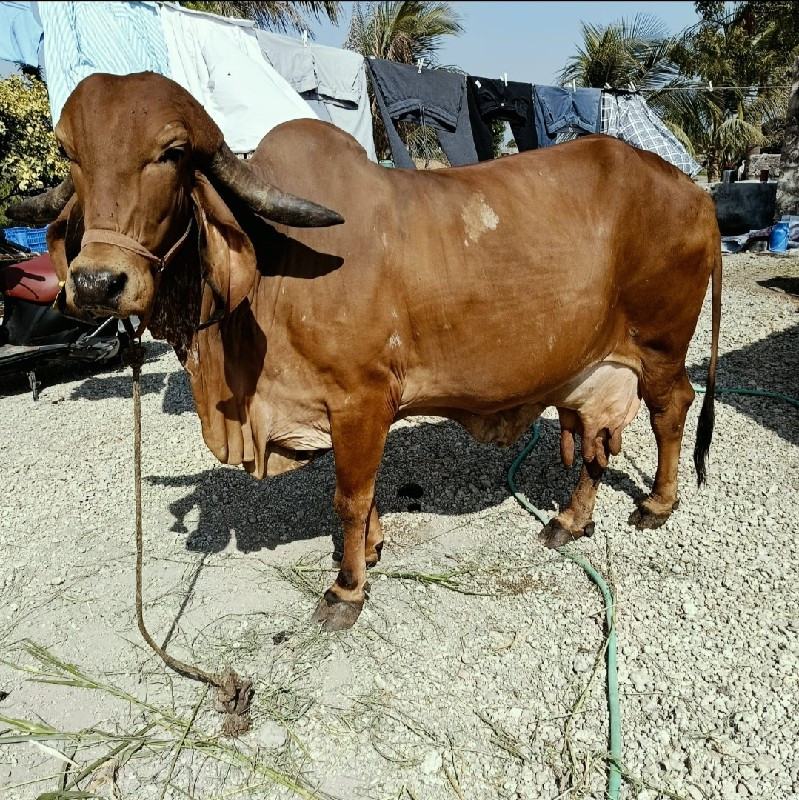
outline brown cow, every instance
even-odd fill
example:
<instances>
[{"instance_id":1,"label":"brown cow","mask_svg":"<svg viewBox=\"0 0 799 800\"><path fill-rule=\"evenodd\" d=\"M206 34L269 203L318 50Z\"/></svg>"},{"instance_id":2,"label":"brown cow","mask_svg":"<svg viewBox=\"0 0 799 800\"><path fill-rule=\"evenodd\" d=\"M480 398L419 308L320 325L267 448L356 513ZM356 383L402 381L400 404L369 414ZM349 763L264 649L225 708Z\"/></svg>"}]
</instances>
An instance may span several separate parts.
<instances>
[{"instance_id":1,"label":"brown cow","mask_svg":"<svg viewBox=\"0 0 799 800\"><path fill-rule=\"evenodd\" d=\"M643 397L658 445L658 467L652 491L630 519L640 528L660 526L676 506L678 461L686 413L694 397L684 363L711 273L713 277L713 333L708 392L701 414L695 459L701 483L712 430L721 287L719 235L711 199L661 158L601 135L480 165L429 172L390 170L371 163L353 138L323 121L286 122L269 133L246 166L229 151L217 126L191 96L168 79L149 73L119 77L95 74L82 81L66 103L56 133L71 162L71 176L61 186L16 208L17 219L60 215L49 231L48 245L66 290L67 308L148 318L152 334L172 343L189 376L206 444L221 462L242 465L258 478L291 469L332 448L336 472L335 509L344 527L344 550L337 578L313 615L330 630L352 626L365 600L366 568L379 559L383 536L374 502L375 480L389 427L395 419L414 414L438 414L461 422L480 442L513 443L548 405L559 408L563 460L572 464L575 433L581 437L583 465L570 506L542 530L543 540L552 547L593 531L592 510L601 475Z\"/></svg>"}]
</instances>

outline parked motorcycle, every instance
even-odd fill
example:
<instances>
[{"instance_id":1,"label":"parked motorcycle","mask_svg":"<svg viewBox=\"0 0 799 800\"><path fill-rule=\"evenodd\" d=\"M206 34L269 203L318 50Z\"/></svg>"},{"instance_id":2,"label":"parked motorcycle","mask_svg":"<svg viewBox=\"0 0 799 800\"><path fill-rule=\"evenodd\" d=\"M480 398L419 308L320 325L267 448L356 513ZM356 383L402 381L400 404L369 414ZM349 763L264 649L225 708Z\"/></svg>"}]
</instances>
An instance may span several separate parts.
<instances>
[{"instance_id":1,"label":"parked motorcycle","mask_svg":"<svg viewBox=\"0 0 799 800\"><path fill-rule=\"evenodd\" d=\"M34 400L38 400L40 384L35 370L46 365L67 361L86 363L111 362L128 343L128 337L115 317L97 320L68 317L58 309L57 299L61 288L48 254L32 254L6 241L0 236L0 302L2 306L2 317L0 321L0 376L27 373Z\"/></svg>"}]
</instances>

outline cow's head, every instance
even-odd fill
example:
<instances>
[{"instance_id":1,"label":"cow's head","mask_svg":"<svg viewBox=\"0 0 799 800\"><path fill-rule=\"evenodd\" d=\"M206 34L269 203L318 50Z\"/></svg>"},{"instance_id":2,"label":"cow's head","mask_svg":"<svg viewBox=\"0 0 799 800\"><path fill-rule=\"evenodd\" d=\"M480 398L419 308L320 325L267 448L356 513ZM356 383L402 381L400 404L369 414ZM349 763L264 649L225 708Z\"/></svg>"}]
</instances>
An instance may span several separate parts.
<instances>
[{"instance_id":1,"label":"cow's head","mask_svg":"<svg viewBox=\"0 0 799 800\"><path fill-rule=\"evenodd\" d=\"M57 188L10 208L7 215L33 224L54 221L47 233L52 261L66 289L66 306L68 310L123 317L133 314L146 317L151 308L156 287L156 274L190 235L199 243L204 276L230 311L247 295L254 281L256 264L252 245L216 189L239 198L263 218L288 225L306 227L328 226L344 222L335 212L262 183L252 171L229 150L217 125L188 93L172 81L152 72L125 76L94 74L80 82L65 105L55 133L71 163L70 176Z\"/></svg>"}]
</instances>

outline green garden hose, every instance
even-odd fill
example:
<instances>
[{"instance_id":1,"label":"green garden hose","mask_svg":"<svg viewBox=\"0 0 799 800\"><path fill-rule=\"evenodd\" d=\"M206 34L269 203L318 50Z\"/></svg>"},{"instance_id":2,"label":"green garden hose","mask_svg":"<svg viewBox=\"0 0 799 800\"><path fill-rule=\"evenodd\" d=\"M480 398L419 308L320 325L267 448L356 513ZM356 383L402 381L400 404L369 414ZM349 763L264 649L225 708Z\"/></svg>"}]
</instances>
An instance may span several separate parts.
<instances>
[{"instance_id":1,"label":"green garden hose","mask_svg":"<svg viewBox=\"0 0 799 800\"><path fill-rule=\"evenodd\" d=\"M799 409L799 399L788 396L783 394L759 390L739 388L720 388L716 387L716 394L736 394L752 396L759 396L783 401L788 403ZM693 389L699 393L705 393L705 387L693 385Z\"/></svg>"},{"instance_id":2,"label":"green garden hose","mask_svg":"<svg viewBox=\"0 0 799 800\"><path fill-rule=\"evenodd\" d=\"M605 605L607 636L606 658L607 690L609 717L609 744L608 777L606 795L609 800L618 800L621 782L621 732L617 666L617 638L615 624L615 600L603 576L588 563L565 547L556 548L558 552L575 562L583 569L600 589ZM515 499L546 526L550 519L529 501L516 485L515 480L516 473L521 464L537 444L540 437L540 425L536 420L532 438L512 464L507 475L508 484ZM799 399L777 393L759 390L730 388L716 388L716 394L735 394L764 397L784 401L799 409ZM706 388L694 385L694 390L699 393L704 393Z\"/></svg>"}]
</instances>

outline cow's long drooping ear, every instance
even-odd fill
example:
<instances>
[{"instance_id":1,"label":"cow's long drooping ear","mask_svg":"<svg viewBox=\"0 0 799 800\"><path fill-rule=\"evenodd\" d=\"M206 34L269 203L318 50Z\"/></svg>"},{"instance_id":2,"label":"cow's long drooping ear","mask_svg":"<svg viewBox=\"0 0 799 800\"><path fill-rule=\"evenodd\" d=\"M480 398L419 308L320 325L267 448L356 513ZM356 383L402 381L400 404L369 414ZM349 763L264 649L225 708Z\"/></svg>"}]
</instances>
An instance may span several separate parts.
<instances>
[{"instance_id":1,"label":"cow's long drooping ear","mask_svg":"<svg viewBox=\"0 0 799 800\"><path fill-rule=\"evenodd\" d=\"M78 255L84 230L82 212L77 200L77 195L73 194L55 221L49 225L46 236L49 254L54 269L61 283L66 280L69 264Z\"/></svg>"},{"instance_id":2,"label":"cow's long drooping ear","mask_svg":"<svg viewBox=\"0 0 799 800\"><path fill-rule=\"evenodd\" d=\"M217 295L225 300L227 311L233 311L250 292L256 275L256 258L253 246L249 238L241 228L230 210L205 176L197 172L192 196L199 232L201 263L204 277L211 285Z\"/></svg>"}]
</instances>

